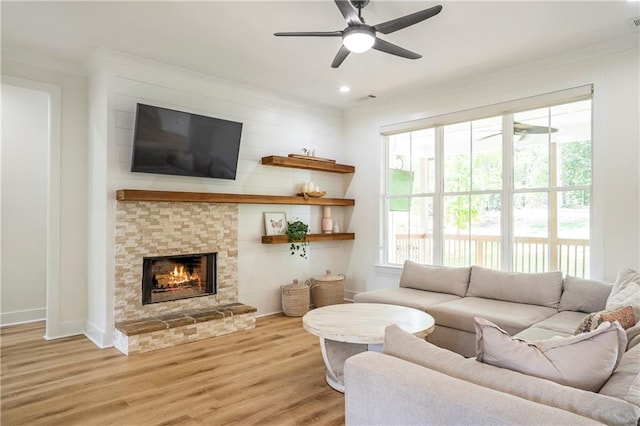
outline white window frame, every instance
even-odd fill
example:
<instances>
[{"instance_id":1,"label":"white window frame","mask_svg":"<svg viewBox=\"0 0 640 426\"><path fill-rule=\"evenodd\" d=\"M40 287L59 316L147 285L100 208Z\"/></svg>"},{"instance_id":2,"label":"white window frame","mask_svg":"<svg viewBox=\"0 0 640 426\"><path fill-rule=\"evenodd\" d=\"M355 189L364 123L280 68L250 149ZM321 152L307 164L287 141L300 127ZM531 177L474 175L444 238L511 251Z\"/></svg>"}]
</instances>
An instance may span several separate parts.
<instances>
[{"instance_id":1,"label":"white window frame","mask_svg":"<svg viewBox=\"0 0 640 426\"><path fill-rule=\"evenodd\" d=\"M523 111L586 100L593 100L593 84L573 88L457 112L380 127L383 153L383 190L379 204L380 229L378 266L395 268L399 266L388 262L389 241L388 236L389 218L386 206L389 190L389 157L388 137L397 134L410 132L434 127L436 132L435 159L435 191L417 195L418 196L432 197L434 211L442 212L442 201L444 190L441 170L443 166L443 138L441 134L443 126L495 116L503 116L502 129L503 138L502 155L502 169L509 172L504 174L501 195L502 199L501 244L500 262L501 270L513 271L513 248L511 242L513 238L513 219L512 210L514 193L533 192L527 189L515 190L513 186L513 131L513 114ZM591 123L592 177L591 185L581 188L590 190L590 246L594 245L594 228L594 205L600 197L594 196L594 190L597 186L593 179L595 174L593 118ZM442 265L442 214L435 214L433 226L433 264ZM545 191L550 194L562 191L562 187L536 188L536 192ZM591 250L590 275L593 276L594 269L600 269L598 265L594 267L594 256ZM590 111L593 117L593 103ZM504 220L506 214L510 220Z\"/></svg>"}]
</instances>

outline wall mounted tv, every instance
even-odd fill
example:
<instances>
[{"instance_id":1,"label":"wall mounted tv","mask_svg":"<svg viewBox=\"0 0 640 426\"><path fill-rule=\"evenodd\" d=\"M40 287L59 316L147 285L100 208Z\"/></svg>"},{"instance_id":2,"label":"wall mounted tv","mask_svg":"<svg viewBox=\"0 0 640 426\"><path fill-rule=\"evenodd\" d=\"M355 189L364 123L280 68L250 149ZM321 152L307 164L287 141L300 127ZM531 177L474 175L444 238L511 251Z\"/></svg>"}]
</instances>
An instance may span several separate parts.
<instances>
[{"instance_id":1,"label":"wall mounted tv","mask_svg":"<svg viewBox=\"0 0 640 426\"><path fill-rule=\"evenodd\" d=\"M194 114L137 103L131 172L135 172L228 179L235 180L236 174L242 127L242 123Z\"/></svg>"}]
</instances>

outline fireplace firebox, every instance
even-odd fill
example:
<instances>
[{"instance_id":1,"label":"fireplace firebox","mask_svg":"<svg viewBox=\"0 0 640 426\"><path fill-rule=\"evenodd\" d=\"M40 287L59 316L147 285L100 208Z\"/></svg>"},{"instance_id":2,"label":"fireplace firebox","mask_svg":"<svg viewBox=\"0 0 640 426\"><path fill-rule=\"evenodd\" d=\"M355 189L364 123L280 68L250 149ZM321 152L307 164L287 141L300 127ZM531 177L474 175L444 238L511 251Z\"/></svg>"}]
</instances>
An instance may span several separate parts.
<instances>
[{"instance_id":1,"label":"fireplace firebox","mask_svg":"<svg viewBox=\"0 0 640 426\"><path fill-rule=\"evenodd\" d=\"M217 253L204 253L172 256L148 257L143 258L142 303L148 304L215 294L217 286Z\"/></svg>"}]
</instances>

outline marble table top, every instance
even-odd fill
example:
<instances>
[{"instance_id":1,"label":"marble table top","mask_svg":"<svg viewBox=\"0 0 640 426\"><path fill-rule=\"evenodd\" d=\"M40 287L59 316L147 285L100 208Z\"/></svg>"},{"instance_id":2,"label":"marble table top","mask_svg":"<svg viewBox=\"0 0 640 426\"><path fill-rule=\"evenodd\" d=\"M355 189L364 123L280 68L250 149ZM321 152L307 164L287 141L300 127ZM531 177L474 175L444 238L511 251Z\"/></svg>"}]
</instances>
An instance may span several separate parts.
<instances>
[{"instance_id":1,"label":"marble table top","mask_svg":"<svg viewBox=\"0 0 640 426\"><path fill-rule=\"evenodd\" d=\"M372 344L383 343L385 326L396 324L404 330L410 333L416 333L423 332L433 327L435 323L433 317L422 311L412 308L394 305L371 303L347 303L326 306L314 309L305 314L303 318L303 326L310 333L319 337L336 341L353 343Z\"/></svg>"}]
</instances>

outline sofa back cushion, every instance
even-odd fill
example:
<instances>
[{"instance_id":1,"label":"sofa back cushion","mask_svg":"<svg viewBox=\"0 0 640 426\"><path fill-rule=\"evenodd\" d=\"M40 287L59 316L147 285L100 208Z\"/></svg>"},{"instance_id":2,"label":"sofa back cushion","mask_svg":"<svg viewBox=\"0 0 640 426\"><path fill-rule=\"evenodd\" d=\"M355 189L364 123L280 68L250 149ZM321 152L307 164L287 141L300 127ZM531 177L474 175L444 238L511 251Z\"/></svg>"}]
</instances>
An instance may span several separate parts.
<instances>
[{"instance_id":1,"label":"sofa back cushion","mask_svg":"<svg viewBox=\"0 0 640 426\"><path fill-rule=\"evenodd\" d=\"M561 297L562 289L562 274L559 270L554 272L532 273L507 272L476 266L472 266L470 282L466 296L480 297L527 304L557 308Z\"/></svg>"},{"instance_id":2,"label":"sofa back cushion","mask_svg":"<svg viewBox=\"0 0 640 426\"><path fill-rule=\"evenodd\" d=\"M640 407L640 344L625 352L619 365L613 374L600 390L600 394L606 395L622 399Z\"/></svg>"},{"instance_id":3,"label":"sofa back cushion","mask_svg":"<svg viewBox=\"0 0 640 426\"><path fill-rule=\"evenodd\" d=\"M422 265L412 261L406 260L404 266L399 285L403 287L442 293L452 294L464 297L468 289L471 267L453 267Z\"/></svg>"},{"instance_id":4,"label":"sofa back cushion","mask_svg":"<svg viewBox=\"0 0 640 426\"><path fill-rule=\"evenodd\" d=\"M640 415L640 408L624 400L574 388L570 388L551 381L541 379L510 370L481 363L472 358L465 358L461 355L439 347L404 331L397 324L386 327L384 341L384 353L432 369L450 376L536 402L570 411L606 424L636 424Z\"/></svg>"},{"instance_id":5,"label":"sofa back cushion","mask_svg":"<svg viewBox=\"0 0 640 426\"><path fill-rule=\"evenodd\" d=\"M578 311L588 313L601 311L605 309L607 301L612 289L613 284L600 281L585 279L568 275L563 283L563 290L558 309L560 311Z\"/></svg>"}]
</instances>

